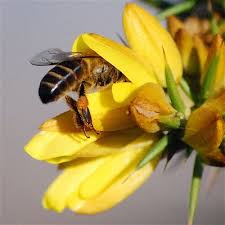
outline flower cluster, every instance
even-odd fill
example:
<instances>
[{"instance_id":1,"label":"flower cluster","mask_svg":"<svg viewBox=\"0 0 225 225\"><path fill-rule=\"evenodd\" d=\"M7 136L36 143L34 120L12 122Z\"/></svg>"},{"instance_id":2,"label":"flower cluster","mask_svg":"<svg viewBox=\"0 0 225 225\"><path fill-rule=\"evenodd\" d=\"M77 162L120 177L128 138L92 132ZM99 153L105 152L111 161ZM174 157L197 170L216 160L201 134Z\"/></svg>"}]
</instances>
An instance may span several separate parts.
<instances>
[{"instance_id":1,"label":"flower cluster","mask_svg":"<svg viewBox=\"0 0 225 225\"><path fill-rule=\"evenodd\" d=\"M115 83L105 89L92 93L87 94L88 104L94 128L101 133L89 132L89 139L74 126L73 111L68 111L46 121L40 127L40 132L33 137L25 147L25 151L33 158L55 164L61 169L61 173L49 187L43 197L43 206L47 209L52 209L61 213L66 207L77 213L93 214L107 210L119 203L131 194L150 177L163 155L167 154L167 162L178 150L189 151L196 150L196 159L192 187L199 191L194 179L196 174L202 174L203 163L218 166L225 166L224 135L225 130L224 117L225 84L224 69L225 46L221 35L214 36L210 44L204 41L204 31L192 33L182 21L174 17L168 18L169 32L160 24L159 20L144 9L134 3L130 3L125 6L123 14L123 26L127 42L126 46L97 34L85 33L76 38L72 47L72 52L92 53L103 58L121 72L130 81ZM189 212L192 221L195 207L191 202Z\"/></svg>"}]
</instances>

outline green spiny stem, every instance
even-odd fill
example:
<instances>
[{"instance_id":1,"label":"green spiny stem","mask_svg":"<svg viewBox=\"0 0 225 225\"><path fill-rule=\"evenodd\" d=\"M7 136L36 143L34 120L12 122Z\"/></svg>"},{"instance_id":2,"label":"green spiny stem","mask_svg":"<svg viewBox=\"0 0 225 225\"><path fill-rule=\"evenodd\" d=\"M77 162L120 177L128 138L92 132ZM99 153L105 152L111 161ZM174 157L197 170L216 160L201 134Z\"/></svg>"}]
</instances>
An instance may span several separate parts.
<instances>
[{"instance_id":1,"label":"green spiny stem","mask_svg":"<svg viewBox=\"0 0 225 225\"><path fill-rule=\"evenodd\" d=\"M177 111L183 113L181 114L185 115L185 105L178 91L177 86L175 81L171 70L168 64L166 62L165 70L165 74L167 87L167 91L170 98L171 102L173 106Z\"/></svg>"},{"instance_id":2,"label":"green spiny stem","mask_svg":"<svg viewBox=\"0 0 225 225\"><path fill-rule=\"evenodd\" d=\"M204 169L201 161L198 155L197 155L195 159L195 162L193 172L191 187L190 191L189 200L189 210L188 225L192 225L193 223L194 218L198 202L198 198L201 182L202 177L203 173L203 169Z\"/></svg>"},{"instance_id":3,"label":"green spiny stem","mask_svg":"<svg viewBox=\"0 0 225 225\"><path fill-rule=\"evenodd\" d=\"M181 124L181 119L183 119L179 116L173 115L175 116L172 116L168 115L170 116L163 115L165 116L160 116L159 121L159 123L166 127L166 128L173 129L177 129L179 128Z\"/></svg>"},{"instance_id":4,"label":"green spiny stem","mask_svg":"<svg viewBox=\"0 0 225 225\"><path fill-rule=\"evenodd\" d=\"M164 19L169 16L174 15L176 15L187 11L193 8L195 4L195 1L193 0L189 0L191 1L185 1L177 4L166 9L160 13L158 14L158 18L160 19Z\"/></svg>"},{"instance_id":5,"label":"green spiny stem","mask_svg":"<svg viewBox=\"0 0 225 225\"><path fill-rule=\"evenodd\" d=\"M148 152L145 156L138 164L136 168L136 170L140 169L144 166L150 161L161 154L164 150L168 144L169 142L169 136L167 135L163 137L156 143L150 148Z\"/></svg>"},{"instance_id":6,"label":"green spiny stem","mask_svg":"<svg viewBox=\"0 0 225 225\"><path fill-rule=\"evenodd\" d=\"M201 89L200 98L200 103L202 103L207 99L209 98L212 93L212 91L214 84L216 76L217 67L219 62L219 58L220 58L218 53L214 56L213 56L210 62L206 73L204 79L203 84Z\"/></svg>"}]
</instances>

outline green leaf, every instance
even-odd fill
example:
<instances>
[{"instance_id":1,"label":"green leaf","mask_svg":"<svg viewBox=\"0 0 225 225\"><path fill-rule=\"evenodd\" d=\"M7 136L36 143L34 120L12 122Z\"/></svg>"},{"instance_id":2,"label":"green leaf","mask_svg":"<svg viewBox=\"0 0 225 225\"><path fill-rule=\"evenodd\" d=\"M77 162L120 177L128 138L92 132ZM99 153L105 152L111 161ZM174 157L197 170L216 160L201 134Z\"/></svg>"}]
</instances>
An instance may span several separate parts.
<instances>
[{"instance_id":1,"label":"green leaf","mask_svg":"<svg viewBox=\"0 0 225 225\"><path fill-rule=\"evenodd\" d=\"M170 7L166 9L160 13L158 14L158 18L160 19L164 19L169 16L174 15L176 15L190 10L194 7L195 3L195 1L193 0L188 0L190 1L186 1L176 4L175 5Z\"/></svg>"},{"instance_id":2,"label":"green leaf","mask_svg":"<svg viewBox=\"0 0 225 225\"><path fill-rule=\"evenodd\" d=\"M215 54L217 55L213 56L210 62L204 78L202 88L201 86L200 101L202 103L207 99L209 98L212 93L212 90L214 85L217 67L219 62L219 54Z\"/></svg>"},{"instance_id":3,"label":"green leaf","mask_svg":"<svg viewBox=\"0 0 225 225\"><path fill-rule=\"evenodd\" d=\"M167 87L167 91L170 98L171 102L173 106L177 111L183 113L181 114L185 115L185 105L178 91L176 83L174 79L174 77L170 68L167 62L166 63L165 70L165 74Z\"/></svg>"},{"instance_id":4,"label":"green leaf","mask_svg":"<svg viewBox=\"0 0 225 225\"><path fill-rule=\"evenodd\" d=\"M156 143L150 148L148 152L145 156L138 164L136 168L136 170L137 170L143 167L144 166L153 159L162 153L168 144L169 142L169 136L167 135L163 137Z\"/></svg>"},{"instance_id":5,"label":"green leaf","mask_svg":"<svg viewBox=\"0 0 225 225\"><path fill-rule=\"evenodd\" d=\"M198 155L197 155L195 159L195 161L193 173L191 187L189 198L189 212L188 225L192 225L193 223L194 218L198 202L198 198L201 182L201 180L203 172L203 166L201 161Z\"/></svg>"}]
</instances>

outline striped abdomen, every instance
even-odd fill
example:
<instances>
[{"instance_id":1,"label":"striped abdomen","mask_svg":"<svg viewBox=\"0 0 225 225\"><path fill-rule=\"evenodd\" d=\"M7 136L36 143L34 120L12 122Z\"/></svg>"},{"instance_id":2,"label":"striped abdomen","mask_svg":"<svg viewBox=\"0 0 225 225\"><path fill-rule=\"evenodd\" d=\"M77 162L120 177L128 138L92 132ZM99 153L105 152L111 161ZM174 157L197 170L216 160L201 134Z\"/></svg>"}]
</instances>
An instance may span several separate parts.
<instances>
[{"instance_id":1,"label":"striped abdomen","mask_svg":"<svg viewBox=\"0 0 225 225\"><path fill-rule=\"evenodd\" d=\"M47 73L43 78L40 83L39 90L39 94L40 98L43 103L48 103L54 101L55 101L61 97L65 96L67 93L73 90L76 84L79 73L80 75L81 69L80 62L73 60L75 61L65 61L61 63L58 64Z\"/></svg>"}]
</instances>

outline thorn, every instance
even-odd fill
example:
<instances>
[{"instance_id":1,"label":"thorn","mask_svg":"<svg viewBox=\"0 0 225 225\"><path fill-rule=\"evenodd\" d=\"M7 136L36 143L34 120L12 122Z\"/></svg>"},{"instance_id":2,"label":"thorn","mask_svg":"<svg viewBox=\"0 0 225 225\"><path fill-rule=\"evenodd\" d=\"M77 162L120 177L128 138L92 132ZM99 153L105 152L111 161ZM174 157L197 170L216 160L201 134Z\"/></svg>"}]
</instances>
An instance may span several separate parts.
<instances>
[{"instance_id":1,"label":"thorn","mask_svg":"<svg viewBox=\"0 0 225 225\"><path fill-rule=\"evenodd\" d=\"M169 161L167 160L163 169L163 171L164 173L168 165Z\"/></svg>"}]
</instances>

